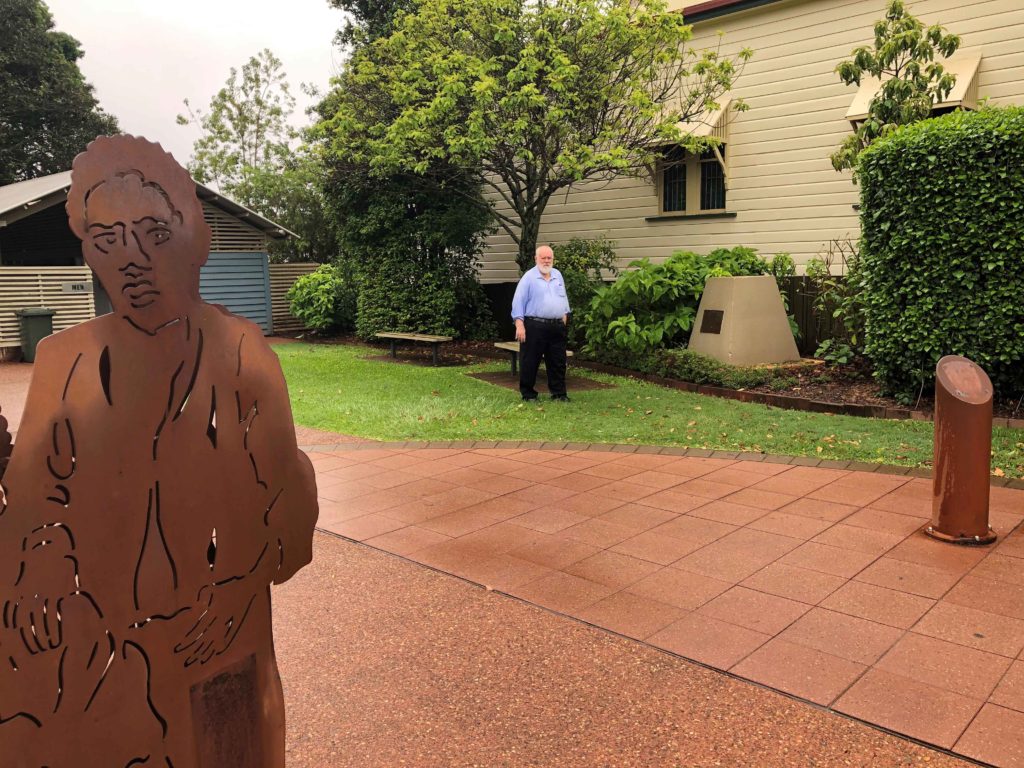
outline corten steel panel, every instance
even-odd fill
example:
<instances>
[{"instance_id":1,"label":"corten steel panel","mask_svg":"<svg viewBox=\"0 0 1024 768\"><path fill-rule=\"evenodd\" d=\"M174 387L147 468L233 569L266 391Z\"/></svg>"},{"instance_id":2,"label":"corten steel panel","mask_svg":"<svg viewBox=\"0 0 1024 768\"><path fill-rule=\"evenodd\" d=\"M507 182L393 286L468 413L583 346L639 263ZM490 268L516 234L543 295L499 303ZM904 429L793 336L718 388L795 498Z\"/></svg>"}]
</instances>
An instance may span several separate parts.
<instances>
[{"instance_id":1,"label":"corten steel panel","mask_svg":"<svg viewBox=\"0 0 1024 768\"><path fill-rule=\"evenodd\" d=\"M283 582L309 562L317 508L314 472L296 444L287 391L279 364L256 325L201 300L198 291L199 271L207 256L210 235L190 177L162 148L137 137L98 138L75 162L67 208L71 227L83 241L83 253L112 298L113 312L50 337L41 344L13 455L3 478L7 504L0 511L0 758L4 768L121 768L126 766L283 768L284 764L284 710L272 639L270 584Z\"/></svg>"},{"instance_id":2,"label":"corten steel panel","mask_svg":"<svg viewBox=\"0 0 1024 768\"><path fill-rule=\"evenodd\" d=\"M936 538L960 544L987 544L995 541L996 536L989 526L990 464L993 409L993 388L987 374L973 362L961 356L946 356L939 361L936 371L933 501L933 518L925 532Z\"/></svg>"}]
</instances>

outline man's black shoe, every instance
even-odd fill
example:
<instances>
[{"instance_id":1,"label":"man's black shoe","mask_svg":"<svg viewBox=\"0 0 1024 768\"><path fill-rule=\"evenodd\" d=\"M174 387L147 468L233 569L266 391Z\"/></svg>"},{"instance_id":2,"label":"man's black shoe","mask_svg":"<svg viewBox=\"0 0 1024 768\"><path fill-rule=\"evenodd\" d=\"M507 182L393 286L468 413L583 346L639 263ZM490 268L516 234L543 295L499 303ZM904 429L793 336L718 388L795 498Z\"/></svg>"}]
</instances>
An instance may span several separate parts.
<instances>
[{"instance_id":1,"label":"man's black shoe","mask_svg":"<svg viewBox=\"0 0 1024 768\"><path fill-rule=\"evenodd\" d=\"M553 401L570 402L570 399L568 395L555 395L551 397Z\"/></svg>"}]
</instances>

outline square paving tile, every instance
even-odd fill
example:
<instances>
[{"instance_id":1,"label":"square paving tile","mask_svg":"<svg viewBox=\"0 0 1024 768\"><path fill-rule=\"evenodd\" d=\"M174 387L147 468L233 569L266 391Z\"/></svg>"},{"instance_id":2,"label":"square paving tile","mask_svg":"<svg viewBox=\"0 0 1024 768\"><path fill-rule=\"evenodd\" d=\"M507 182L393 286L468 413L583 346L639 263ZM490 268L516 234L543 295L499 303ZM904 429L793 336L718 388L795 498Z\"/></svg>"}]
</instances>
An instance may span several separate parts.
<instances>
[{"instance_id":1,"label":"square paving tile","mask_svg":"<svg viewBox=\"0 0 1024 768\"><path fill-rule=\"evenodd\" d=\"M483 553L493 555L506 553L542 538L546 535L508 522L498 522L462 536L457 539L467 545L474 546Z\"/></svg>"},{"instance_id":2,"label":"square paving tile","mask_svg":"<svg viewBox=\"0 0 1024 768\"><path fill-rule=\"evenodd\" d=\"M1024 559L1008 556L997 552L993 552L979 563L971 572L971 576L1018 585L1024 585Z\"/></svg>"},{"instance_id":3,"label":"square paving tile","mask_svg":"<svg viewBox=\"0 0 1024 768\"><path fill-rule=\"evenodd\" d=\"M701 542L689 541L662 533L655 529L640 533L633 537L613 546L611 550L619 553L628 555L663 565L671 564L702 546Z\"/></svg>"},{"instance_id":4,"label":"square paving tile","mask_svg":"<svg viewBox=\"0 0 1024 768\"><path fill-rule=\"evenodd\" d=\"M722 580L738 583L798 546L800 542L795 539L743 528L736 531L679 560L672 566Z\"/></svg>"},{"instance_id":5,"label":"square paving tile","mask_svg":"<svg viewBox=\"0 0 1024 768\"><path fill-rule=\"evenodd\" d=\"M914 632L945 640L969 647L1013 658L1024 649L1024 621L991 613L973 608L940 601L912 628Z\"/></svg>"},{"instance_id":6,"label":"square paving tile","mask_svg":"<svg viewBox=\"0 0 1024 768\"><path fill-rule=\"evenodd\" d=\"M817 490L823 483L803 480L792 478L787 473L780 475L763 479L751 487L757 490L788 494L792 496L803 497Z\"/></svg>"},{"instance_id":7,"label":"square paving tile","mask_svg":"<svg viewBox=\"0 0 1024 768\"><path fill-rule=\"evenodd\" d=\"M431 530L414 526L408 526L364 540L366 544L388 552L404 556L423 548L449 540L449 537Z\"/></svg>"},{"instance_id":8,"label":"square paving tile","mask_svg":"<svg viewBox=\"0 0 1024 768\"><path fill-rule=\"evenodd\" d=\"M636 535L635 529L598 518L588 518L561 531L560 536L604 548L611 547Z\"/></svg>"},{"instance_id":9,"label":"square paving tile","mask_svg":"<svg viewBox=\"0 0 1024 768\"><path fill-rule=\"evenodd\" d=\"M842 481L838 481L822 487L808 494L808 498L851 505L859 507L865 506L885 495L886 491L882 489L865 486L849 484Z\"/></svg>"},{"instance_id":10,"label":"square paving tile","mask_svg":"<svg viewBox=\"0 0 1024 768\"><path fill-rule=\"evenodd\" d=\"M960 579L959 574L887 557L881 557L854 577L858 581L930 598L940 598Z\"/></svg>"},{"instance_id":11,"label":"square paving tile","mask_svg":"<svg viewBox=\"0 0 1024 768\"><path fill-rule=\"evenodd\" d=\"M904 537L899 535L852 526L841 523L837 523L812 539L814 542L880 556L901 542Z\"/></svg>"},{"instance_id":12,"label":"square paving tile","mask_svg":"<svg viewBox=\"0 0 1024 768\"><path fill-rule=\"evenodd\" d=\"M965 574L987 555L987 548L982 548L955 546L933 539L917 531L886 553L888 557Z\"/></svg>"},{"instance_id":13,"label":"square paving tile","mask_svg":"<svg viewBox=\"0 0 1024 768\"><path fill-rule=\"evenodd\" d=\"M638 500L640 504L668 511L677 514L683 514L702 506L708 503L708 499L700 496L684 493L676 489L670 489L653 493Z\"/></svg>"},{"instance_id":14,"label":"square paving tile","mask_svg":"<svg viewBox=\"0 0 1024 768\"><path fill-rule=\"evenodd\" d=\"M972 575L966 576L944 597L944 601L1018 619L1024 620L1024 585L1020 585L978 578Z\"/></svg>"},{"instance_id":15,"label":"square paving tile","mask_svg":"<svg viewBox=\"0 0 1024 768\"><path fill-rule=\"evenodd\" d=\"M914 498L897 492L884 495L870 503L870 508L888 511L911 516L924 520L930 517L932 512L932 499Z\"/></svg>"},{"instance_id":16,"label":"square paving tile","mask_svg":"<svg viewBox=\"0 0 1024 768\"><path fill-rule=\"evenodd\" d=\"M556 506L586 517L596 517L623 505L621 500L605 495L599 491L587 491L578 493L555 502L552 506Z\"/></svg>"},{"instance_id":17,"label":"square paving tile","mask_svg":"<svg viewBox=\"0 0 1024 768\"><path fill-rule=\"evenodd\" d=\"M816 571L787 565L781 562L774 562L744 580L741 585L749 588L813 605L818 603L845 583L847 579Z\"/></svg>"},{"instance_id":18,"label":"square paving tile","mask_svg":"<svg viewBox=\"0 0 1024 768\"><path fill-rule=\"evenodd\" d=\"M871 669L835 703L834 708L841 712L948 749L953 746L982 705L980 700L973 699L878 669Z\"/></svg>"},{"instance_id":19,"label":"square paving tile","mask_svg":"<svg viewBox=\"0 0 1024 768\"><path fill-rule=\"evenodd\" d=\"M857 511L857 507L850 505L806 498L801 498L781 508L780 511L787 513L835 523L845 519Z\"/></svg>"},{"instance_id":20,"label":"square paving tile","mask_svg":"<svg viewBox=\"0 0 1024 768\"><path fill-rule=\"evenodd\" d=\"M674 487L686 481L676 474L660 472L656 470L647 470L634 475L628 479L630 482L648 486L658 490L665 490Z\"/></svg>"},{"instance_id":21,"label":"square paving tile","mask_svg":"<svg viewBox=\"0 0 1024 768\"><path fill-rule=\"evenodd\" d=\"M465 508L465 511L476 511L485 514L496 522L512 519L535 509L540 505L512 498L506 495L489 499Z\"/></svg>"},{"instance_id":22,"label":"square paving tile","mask_svg":"<svg viewBox=\"0 0 1024 768\"><path fill-rule=\"evenodd\" d=\"M318 487L317 493L319 497L332 501L341 502L346 502L375 491L378 490L367 483L359 481L339 481L338 483L330 485L326 487Z\"/></svg>"},{"instance_id":23,"label":"square paving tile","mask_svg":"<svg viewBox=\"0 0 1024 768\"><path fill-rule=\"evenodd\" d=\"M774 511L748 524L747 527L755 530L759 530L799 539L808 540L822 532L833 524L828 521L823 521L796 515L792 515L779 511Z\"/></svg>"},{"instance_id":24,"label":"square paving tile","mask_svg":"<svg viewBox=\"0 0 1024 768\"><path fill-rule=\"evenodd\" d=\"M619 592L601 600L585 608L577 614L578 618L609 630L637 639L644 639L664 628L684 615L684 611L675 607L626 592Z\"/></svg>"},{"instance_id":25,"label":"square paving tile","mask_svg":"<svg viewBox=\"0 0 1024 768\"><path fill-rule=\"evenodd\" d=\"M580 492L593 490L607 484L609 480L591 475L586 475L574 470L564 475L547 480L547 484Z\"/></svg>"},{"instance_id":26,"label":"square paving tile","mask_svg":"<svg viewBox=\"0 0 1024 768\"><path fill-rule=\"evenodd\" d=\"M556 533L589 519L588 517L566 510L558 506L544 506L510 519L510 523L550 534Z\"/></svg>"},{"instance_id":27,"label":"square paving tile","mask_svg":"<svg viewBox=\"0 0 1024 768\"><path fill-rule=\"evenodd\" d=\"M841 521L846 525L874 530L906 537L921 527L923 523L919 518L871 508L867 508L856 511Z\"/></svg>"},{"instance_id":28,"label":"square paving tile","mask_svg":"<svg viewBox=\"0 0 1024 768\"><path fill-rule=\"evenodd\" d=\"M755 507L750 507L722 500L708 501L704 499L705 503L687 513L691 516L737 526L746 525L768 514L768 510Z\"/></svg>"},{"instance_id":29,"label":"square paving tile","mask_svg":"<svg viewBox=\"0 0 1024 768\"><path fill-rule=\"evenodd\" d=\"M816 607L800 618L778 636L782 639L866 665L874 664L905 633L896 628Z\"/></svg>"},{"instance_id":30,"label":"square paving tile","mask_svg":"<svg viewBox=\"0 0 1024 768\"><path fill-rule=\"evenodd\" d=\"M822 705L827 705L849 687L866 670L865 666L833 655L775 638L762 646L731 669L732 673Z\"/></svg>"},{"instance_id":31,"label":"square paving tile","mask_svg":"<svg viewBox=\"0 0 1024 768\"><path fill-rule=\"evenodd\" d=\"M765 480L764 476L755 472L751 472L747 469L753 463L743 462L721 469L717 470L702 476L705 480L717 483L722 483L740 488L745 488Z\"/></svg>"},{"instance_id":32,"label":"square paving tile","mask_svg":"<svg viewBox=\"0 0 1024 768\"><path fill-rule=\"evenodd\" d=\"M703 545L708 544L736 531L736 526L687 515L682 515L652 529L653 532L670 536Z\"/></svg>"},{"instance_id":33,"label":"square paving tile","mask_svg":"<svg viewBox=\"0 0 1024 768\"><path fill-rule=\"evenodd\" d=\"M903 629L907 629L914 625L934 604L935 600L872 585L856 582L849 582L820 603L821 607Z\"/></svg>"},{"instance_id":34,"label":"square paving tile","mask_svg":"<svg viewBox=\"0 0 1024 768\"><path fill-rule=\"evenodd\" d=\"M628 587L626 591L687 610L694 610L731 588L731 583L672 568L665 568L646 577Z\"/></svg>"},{"instance_id":35,"label":"square paving tile","mask_svg":"<svg viewBox=\"0 0 1024 768\"><path fill-rule=\"evenodd\" d=\"M957 752L981 761L1006 768L1024 768L1024 714L1008 709L990 704L986 704L957 743L955 748Z\"/></svg>"},{"instance_id":36,"label":"square paving tile","mask_svg":"<svg viewBox=\"0 0 1024 768\"><path fill-rule=\"evenodd\" d=\"M559 612L573 614L615 592L614 588L562 572L556 572L532 581L509 588L509 593L527 601Z\"/></svg>"},{"instance_id":37,"label":"square paving tile","mask_svg":"<svg viewBox=\"0 0 1024 768\"><path fill-rule=\"evenodd\" d=\"M596 554L600 549L591 545L561 538L551 535L542 535L538 539L523 546L511 551L514 556L556 570L561 570L574 563Z\"/></svg>"},{"instance_id":38,"label":"square paving tile","mask_svg":"<svg viewBox=\"0 0 1024 768\"><path fill-rule=\"evenodd\" d=\"M495 520L483 511L467 508L426 520L420 523L421 527L452 537L457 537L494 525Z\"/></svg>"},{"instance_id":39,"label":"square paving tile","mask_svg":"<svg viewBox=\"0 0 1024 768\"><path fill-rule=\"evenodd\" d=\"M613 463L603 463L580 470L581 474L594 476L609 481L617 481L629 478L638 473L636 468Z\"/></svg>"},{"instance_id":40,"label":"square paving tile","mask_svg":"<svg viewBox=\"0 0 1024 768\"><path fill-rule=\"evenodd\" d=\"M527 480L533 483L546 483L551 480L559 478L567 474L566 471L545 466L532 464L524 464L521 468L505 473L505 476L515 478Z\"/></svg>"},{"instance_id":41,"label":"square paving tile","mask_svg":"<svg viewBox=\"0 0 1024 768\"><path fill-rule=\"evenodd\" d=\"M497 495L509 494L527 487L532 484L530 481L517 478L489 473L485 473L488 477L467 484L467 487L473 488Z\"/></svg>"},{"instance_id":42,"label":"square paving tile","mask_svg":"<svg viewBox=\"0 0 1024 768\"><path fill-rule=\"evenodd\" d=\"M1012 661L1010 667L989 698L992 703L1024 713L1024 661Z\"/></svg>"},{"instance_id":43,"label":"square paving tile","mask_svg":"<svg viewBox=\"0 0 1024 768\"><path fill-rule=\"evenodd\" d=\"M1002 555L1020 558L1024 558L1024 533L1018 532L1004 538L1001 542L997 543L996 551Z\"/></svg>"},{"instance_id":44,"label":"square paving tile","mask_svg":"<svg viewBox=\"0 0 1024 768\"><path fill-rule=\"evenodd\" d=\"M732 588L700 607L698 612L704 615L771 635L776 635L809 610L809 605L738 586Z\"/></svg>"},{"instance_id":45,"label":"square paving tile","mask_svg":"<svg viewBox=\"0 0 1024 768\"><path fill-rule=\"evenodd\" d=\"M649 496L657 492L656 489L649 486L622 480L608 483L600 488L600 493L612 499L616 499L623 503L634 502Z\"/></svg>"},{"instance_id":46,"label":"square paving tile","mask_svg":"<svg viewBox=\"0 0 1024 768\"><path fill-rule=\"evenodd\" d=\"M569 489L535 483L521 489L505 495L504 498L530 503L539 506L553 504L569 497L574 496L579 492Z\"/></svg>"},{"instance_id":47,"label":"square paving tile","mask_svg":"<svg viewBox=\"0 0 1024 768\"><path fill-rule=\"evenodd\" d=\"M626 504L609 512L600 515L599 519L632 528L637 533L654 528L679 516L674 513L638 504Z\"/></svg>"},{"instance_id":48,"label":"square paving tile","mask_svg":"<svg viewBox=\"0 0 1024 768\"><path fill-rule=\"evenodd\" d=\"M874 667L955 693L982 700L987 699L1010 666L1011 660L997 655L913 633L906 633Z\"/></svg>"},{"instance_id":49,"label":"square paving tile","mask_svg":"<svg viewBox=\"0 0 1024 768\"><path fill-rule=\"evenodd\" d=\"M346 502L336 502L319 498L319 513L317 526L323 528L328 526L333 523L363 516L364 513L360 510L354 510L349 507Z\"/></svg>"},{"instance_id":50,"label":"square paving tile","mask_svg":"<svg viewBox=\"0 0 1024 768\"><path fill-rule=\"evenodd\" d=\"M362 541L405 527L405 523L377 514L370 514L342 521L333 522L319 526L326 530L353 540Z\"/></svg>"},{"instance_id":51,"label":"square paving tile","mask_svg":"<svg viewBox=\"0 0 1024 768\"><path fill-rule=\"evenodd\" d=\"M797 496L784 493L779 493L753 488L746 488L730 495L727 500L733 503L770 510L776 510L789 504L796 500Z\"/></svg>"},{"instance_id":52,"label":"square paving tile","mask_svg":"<svg viewBox=\"0 0 1024 768\"><path fill-rule=\"evenodd\" d=\"M551 569L505 554L498 554L493 556L465 562L460 569L460 575L489 589L506 591L554 573Z\"/></svg>"},{"instance_id":53,"label":"square paving tile","mask_svg":"<svg viewBox=\"0 0 1024 768\"><path fill-rule=\"evenodd\" d=\"M648 638L649 643L674 653L723 670L729 669L769 640L772 636L696 614L689 614Z\"/></svg>"},{"instance_id":54,"label":"square paving tile","mask_svg":"<svg viewBox=\"0 0 1024 768\"><path fill-rule=\"evenodd\" d=\"M676 490L692 496L698 496L714 500L729 495L737 491L737 487L733 485L708 481L702 477L688 481L676 487Z\"/></svg>"},{"instance_id":55,"label":"square paving tile","mask_svg":"<svg viewBox=\"0 0 1024 768\"><path fill-rule=\"evenodd\" d=\"M661 566L651 562L608 551L603 551L567 566L563 571L620 590L628 587L660 570Z\"/></svg>"}]
</instances>

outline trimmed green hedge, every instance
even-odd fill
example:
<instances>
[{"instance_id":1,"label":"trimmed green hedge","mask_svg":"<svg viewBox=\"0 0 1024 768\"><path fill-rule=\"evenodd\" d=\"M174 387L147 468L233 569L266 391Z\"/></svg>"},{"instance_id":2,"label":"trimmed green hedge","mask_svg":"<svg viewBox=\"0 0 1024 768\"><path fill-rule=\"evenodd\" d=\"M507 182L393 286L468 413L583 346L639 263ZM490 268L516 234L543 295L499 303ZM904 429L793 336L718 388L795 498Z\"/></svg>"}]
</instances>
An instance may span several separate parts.
<instances>
[{"instance_id":1,"label":"trimmed green hedge","mask_svg":"<svg viewBox=\"0 0 1024 768\"><path fill-rule=\"evenodd\" d=\"M935 365L943 355L962 354L984 368L1001 394L1011 396L1024 390L1024 107L953 113L903 128L861 153L857 175L861 188L862 260L865 288L866 351L884 388L906 402L933 387Z\"/></svg>"}]
</instances>

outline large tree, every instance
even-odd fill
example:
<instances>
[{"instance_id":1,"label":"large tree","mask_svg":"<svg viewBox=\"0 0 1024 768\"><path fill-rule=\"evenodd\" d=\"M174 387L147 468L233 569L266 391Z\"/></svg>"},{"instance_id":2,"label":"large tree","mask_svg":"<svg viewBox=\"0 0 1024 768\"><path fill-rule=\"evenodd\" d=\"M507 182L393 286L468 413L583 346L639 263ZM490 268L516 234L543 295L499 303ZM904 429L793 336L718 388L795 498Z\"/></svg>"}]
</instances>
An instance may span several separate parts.
<instances>
[{"instance_id":1,"label":"large tree","mask_svg":"<svg viewBox=\"0 0 1024 768\"><path fill-rule=\"evenodd\" d=\"M200 183L211 184L243 204L294 232L299 237L270 243L270 255L273 260L330 262L338 255L335 232L326 209L322 189L323 166L301 141L301 133L289 121L296 104L281 61L269 50L265 49L249 59L240 70L231 68L225 85L213 96L207 109L194 109L185 99L188 115L178 115L178 124L198 126L202 133L194 144L189 170Z\"/></svg>"},{"instance_id":2,"label":"large tree","mask_svg":"<svg viewBox=\"0 0 1024 768\"><path fill-rule=\"evenodd\" d=\"M97 135L118 132L116 119L100 110L91 86L85 81L77 63L84 54L79 42L66 33L55 31L51 13L41 0L0 0L0 185L68 170L74 157Z\"/></svg>"},{"instance_id":3,"label":"large tree","mask_svg":"<svg viewBox=\"0 0 1024 768\"><path fill-rule=\"evenodd\" d=\"M391 33L357 49L341 81L341 97L329 122L331 155L362 163L381 175L402 171L422 173L440 161L474 175L493 192L492 214L518 245L520 268L531 265L540 223L547 203L555 193L585 179L604 179L621 174L643 175L658 160L665 145L678 144L694 151L706 148L707 140L693 138L682 126L714 111L751 53L747 49L726 57L717 49L698 51L687 45L693 33L679 13L668 12L663 0L423 0L412 13L399 13L391 25Z\"/></svg>"},{"instance_id":4,"label":"large tree","mask_svg":"<svg viewBox=\"0 0 1024 768\"><path fill-rule=\"evenodd\" d=\"M934 105L946 98L955 85L955 76L945 70L937 58L952 56L960 46L961 39L937 24L928 27L906 10L902 0L891 0L884 18L874 24L874 47L863 46L853 50L852 59L841 62L835 70L846 85L860 85L862 78L870 76L881 82L878 93L871 99L866 117L830 157L836 171L856 168L858 155L872 143L898 127L927 119L931 114Z\"/></svg>"}]
</instances>

